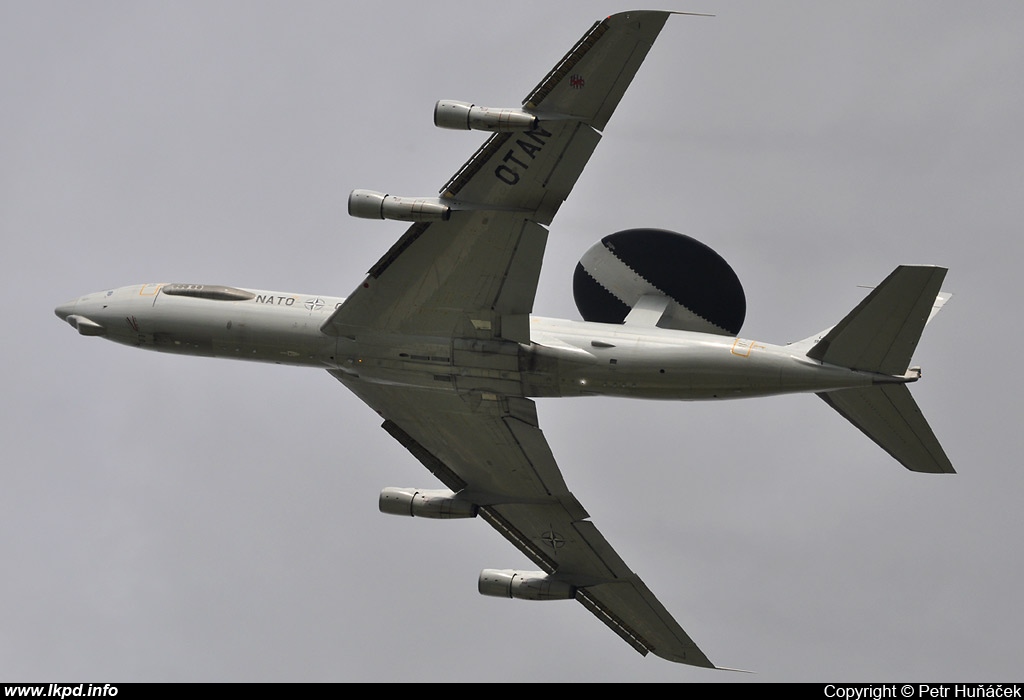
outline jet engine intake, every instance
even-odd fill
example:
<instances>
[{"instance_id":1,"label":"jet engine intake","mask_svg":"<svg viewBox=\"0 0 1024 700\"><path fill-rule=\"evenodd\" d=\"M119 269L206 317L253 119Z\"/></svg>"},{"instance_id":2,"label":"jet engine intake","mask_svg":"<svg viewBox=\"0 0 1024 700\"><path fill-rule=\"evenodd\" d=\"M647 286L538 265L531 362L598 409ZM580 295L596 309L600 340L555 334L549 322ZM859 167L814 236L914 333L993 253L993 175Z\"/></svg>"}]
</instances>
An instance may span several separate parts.
<instances>
[{"instance_id":1,"label":"jet engine intake","mask_svg":"<svg viewBox=\"0 0 1024 700\"><path fill-rule=\"evenodd\" d=\"M381 513L415 517L442 519L471 518L477 516L477 508L475 504L459 497L453 492L447 489L428 490L394 487L387 487L381 491L379 499L379 509Z\"/></svg>"},{"instance_id":2,"label":"jet engine intake","mask_svg":"<svg viewBox=\"0 0 1024 700\"><path fill-rule=\"evenodd\" d=\"M525 571L486 569L481 571L478 581L478 590L482 595L530 600L557 600L574 599L576 592L576 587L564 581L551 578L542 571Z\"/></svg>"},{"instance_id":3,"label":"jet engine intake","mask_svg":"<svg viewBox=\"0 0 1024 700\"><path fill-rule=\"evenodd\" d=\"M447 221L450 217L452 209L437 198L419 198L399 197L373 191L357 189L350 193L348 201L348 212L352 217L375 219L387 219L411 222Z\"/></svg>"},{"instance_id":4,"label":"jet engine intake","mask_svg":"<svg viewBox=\"0 0 1024 700\"><path fill-rule=\"evenodd\" d=\"M505 132L526 131L535 128L539 121L537 117L520 109L512 108L490 108L459 101L441 100L436 103L434 111L434 125L441 128L464 130L479 130L495 132Z\"/></svg>"}]
</instances>

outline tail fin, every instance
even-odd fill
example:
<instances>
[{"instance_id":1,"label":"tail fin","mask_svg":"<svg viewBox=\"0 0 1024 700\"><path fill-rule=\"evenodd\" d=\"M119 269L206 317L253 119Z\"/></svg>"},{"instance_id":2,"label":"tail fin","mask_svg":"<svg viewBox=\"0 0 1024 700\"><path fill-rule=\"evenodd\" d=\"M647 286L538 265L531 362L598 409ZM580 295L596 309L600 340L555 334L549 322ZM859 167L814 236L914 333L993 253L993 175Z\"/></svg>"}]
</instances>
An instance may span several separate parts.
<instances>
[{"instance_id":1,"label":"tail fin","mask_svg":"<svg viewBox=\"0 0 1024 700\"><path fill-rule=\"evenodd\" d=\"M905 377L908 382L918 378L907 371L924 326L948 299L950 295L938 292L946 272L945 268L927 266L899 266L852 311L807 352L808 357L823 362L862 371ZM932 473L956 473L953 467L905 384L899 383L883 383L871 387L847 389L817 394L826 402L909 470Z\"/></svg>"},{"instance_id":2,"label":"tail fin","mask_svg":"<svg viewBox=\"0 0 1024 700\"><path fill-rule=\"evenodd\" d=\"M921 334L937 301L941 284L947 271L945 268L928 266L899 266L852 311L826 334L806 355L810 358L842 367L891 375L904 375Z\"/></svg>"}]
</instances>

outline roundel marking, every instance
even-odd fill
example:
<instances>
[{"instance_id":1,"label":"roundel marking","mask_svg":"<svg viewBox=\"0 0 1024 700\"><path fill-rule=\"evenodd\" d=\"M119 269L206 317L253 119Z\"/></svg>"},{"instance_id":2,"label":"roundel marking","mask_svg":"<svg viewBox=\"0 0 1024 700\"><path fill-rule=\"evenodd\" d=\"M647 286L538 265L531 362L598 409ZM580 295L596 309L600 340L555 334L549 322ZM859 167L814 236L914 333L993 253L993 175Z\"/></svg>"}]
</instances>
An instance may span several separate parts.
<instances>
[{"instance_id":1,"label":"roundel marking","mask_svg":"<svg viewBox=\"0 0 1024 700\"><path fill-rule=\"evenodd\" d=\"M566 543L563 537L559 534L553 531L547 531L541 534L541 542L553 549L558 549L566 545Z\"/></svg>"}]
</instances>

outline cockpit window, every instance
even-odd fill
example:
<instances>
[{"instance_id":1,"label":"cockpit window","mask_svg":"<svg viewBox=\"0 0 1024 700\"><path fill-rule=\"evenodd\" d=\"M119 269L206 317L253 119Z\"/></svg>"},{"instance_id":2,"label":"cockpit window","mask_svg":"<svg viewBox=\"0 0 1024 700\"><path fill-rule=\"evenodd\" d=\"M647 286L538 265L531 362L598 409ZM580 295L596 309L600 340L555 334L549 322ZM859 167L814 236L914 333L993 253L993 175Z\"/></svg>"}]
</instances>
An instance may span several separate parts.
<instances>
[{"instance_id":1,"label":"cockpit window","mask_svg":"<svg viewBox=\"0 0 1024 700\"><path fill-rule=\"evenodd\" d=\"M245 301L255 298L255 294L245 290L219 285L187 284L169 284L162 287L160 291L164 294L178 296L184 296L215 300L232 301Z\"/></svg>"}]
</instances>

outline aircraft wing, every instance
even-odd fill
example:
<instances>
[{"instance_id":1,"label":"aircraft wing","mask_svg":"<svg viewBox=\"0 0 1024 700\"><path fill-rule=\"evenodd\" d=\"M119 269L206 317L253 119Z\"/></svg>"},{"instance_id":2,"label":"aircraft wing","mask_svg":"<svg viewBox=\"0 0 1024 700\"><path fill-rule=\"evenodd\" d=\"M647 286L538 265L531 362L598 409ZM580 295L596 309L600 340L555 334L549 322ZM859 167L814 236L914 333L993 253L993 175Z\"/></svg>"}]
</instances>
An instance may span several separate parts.
<instances>
[{"instance_id":1,"label":"aircraft wing","mask_svg":"<svg viewBox=\"0 0 1024 700\"><path fill-rule=\"evenodd\" d=\"M321 328L338 339L338 348L374 348L373 360L349 357L350 369L330 372L384 418L384 427L451 490L478 507L478 514L548 574L576 588L574 597L642 654L650 652L674 661L709 667L714 666L602 536L567 487L537 421L534 402L525 397L520 373L521 347L530 343L529 322L548 232L545 228L569 193L599 141L601 132L670 13L641 11L614 15L595 24L524 100L524 109L540 119L527 130L494 133L441 190L441 200L453 204L449 219L414 223L372 268L365 280ZM424 372L421 388L406 380L415 366Z\"/></svg>"},{"instance_id":2,"label":"aircraft wing","mask_svg":"<svg viewBox=\"0 0 1024 700\"><path fill-rule=\"evenodd\" d=\"M524 109L539 117L539 124L527 130L494 133L441 189L441 200L453 205L450 220L414 223L371 269L366 279L324 325L324 333L351 337L361 328L435 335L438 331L458 337L494 337L529 342L529 322L547 236L547 225L570 192L600 140L602 130L667 19L669 12L638 11L618 14L596 23L523 101Z\"/></svg>"},{"instance_id":3,"label":"aircraft wing","mask_svg":"<svg viewBox=\"0 0 1024 700\"><path fill-rule=\"evenodd\" d=\"M588 518L587 512L567 488L538 422L534 401L516 395L487 399L478 394L420 390L365 382L340 371L330 372L385 419L382 426L430 470L448 488L480 506L477 513L540 568L577 588L575 598L641 654L653 653L668 660L702 667L715 667L635 573L623 561Z\"/></svg>"}]
</instances>

